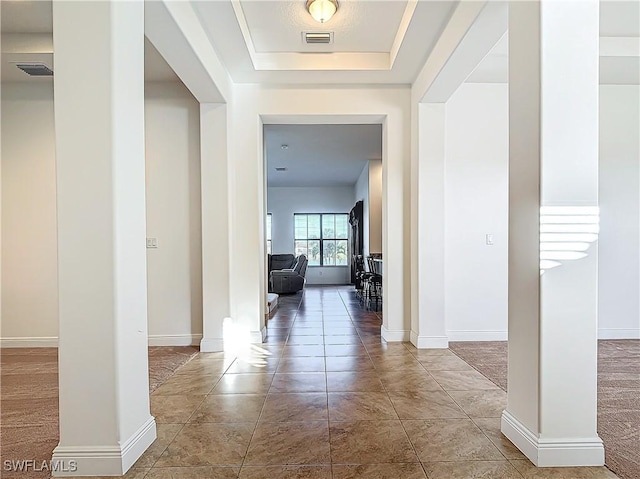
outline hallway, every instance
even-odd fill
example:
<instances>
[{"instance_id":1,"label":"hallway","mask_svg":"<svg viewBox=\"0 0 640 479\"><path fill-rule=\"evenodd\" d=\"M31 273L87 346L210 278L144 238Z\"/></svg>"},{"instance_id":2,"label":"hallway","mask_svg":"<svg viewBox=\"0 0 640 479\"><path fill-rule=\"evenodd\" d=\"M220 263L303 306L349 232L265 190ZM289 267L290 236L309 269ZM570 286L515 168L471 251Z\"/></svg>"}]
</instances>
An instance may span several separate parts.
<instances>
[{"instance_id":1,"label":"hallway","mask_svg":"<svg viewBox=\"0 0 640 479\"><path fill-rule=\"evenodd\" d=\"M351 287L307 287L302 295L284 297L269 324L267 341L236 359L220 353L201 354L188 363L151 395L152 412L158 423L158 439L126 477L158 479L173 478L289 478L418 478L441 479L460 478L520 479L524 478L593 479L617 477L605 468L535 469L499 432L499 417L507 401L505 393L448 350L418 350L409 344L381 344L379 314L362 309Z\"/></svg>"}]
</instances>

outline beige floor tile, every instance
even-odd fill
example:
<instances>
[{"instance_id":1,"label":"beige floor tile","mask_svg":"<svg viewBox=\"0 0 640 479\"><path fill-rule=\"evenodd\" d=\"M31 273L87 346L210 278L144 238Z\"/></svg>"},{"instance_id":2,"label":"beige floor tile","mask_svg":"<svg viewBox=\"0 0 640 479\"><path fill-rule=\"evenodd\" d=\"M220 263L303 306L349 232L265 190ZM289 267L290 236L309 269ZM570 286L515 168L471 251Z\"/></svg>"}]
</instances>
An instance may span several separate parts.
<instances>
[{"instance_id":1,"label":"beige floor tile","mask_svg":"<svg viewBox=\"0 0 640 479\"><path fill-rule=\"evenodd\" d=\"M148 477L149 468L132 468L123 476L118 476L122 479L142 479ZM113 479L114 476L72 476L76 479ZM30 476L23 476L19 476L24 479L30 479ZM43 477L50 477L47 473L47 475ZM3 473L3 478L5 477ZM7 475L6 477L9 478Z\"/></svg>"},{"instance_id":2,"label":"beige floor tile","mask_svg":"<svg viewBox=\"0 0 640 479\"><path fill-rule=\"evenodd\" d=\"M153 468L144 479L234 479L238 477L239 471L239 467L215 467L202 466L198 467L179 467Z\"/></svg>"},{"instance_id":3,"label":"beige floor tile","mask_svg":"<svg viewBox=\"0 0 640 479\"><path fill-rule=\"evenodd\" d=\"M501 460L505 458L470 419L439 419L422 421L414 420L401 421L419 457L421 462L456 461L483 460Z\"/></svg>"},{"instance_id":4,"label":"beige floor tile","mask_svg":"<svg viewBox=\"0 0 640 479\"><path fill-rule=\"evenodd\" d=\"M275 375L270 391L272 393L305 392L326 392L326 373L283 373Z\"/></svg>"},{"instance_id":5,"label":"beige floor tile","mask_svg":"<svg viewBox=\"0 0 640 479\"><path fill-rule=\"evenodd\" d=\"M418 360L422 360L427 358L438 357L452 357L459 358L451 350L447 349L413 349L411 351Z\"/></svg>"},{"instance_id":6,"label":"beige floor tile","mask_svg":"<svg viewBox=\"0 0 640 479\"><path fill-rule=\"evenodd\" d=\"M400 419L426 419L449 418L466 418L467 416L451 398L448 394L442 391L391 391L389 396L393 404Z\"/></svg>"},{"instance_id":7,"label":"beige floor tile","mask_svg":"<svg viewBox=\"0 0 640 479\"><path fill-rule=\"evenodd\" d=\"M157 438L136 462L133 467L136 468L151 468L169 445L177 435L182 428L182 424L157 424Z\"/></svg>"},{"instance_id":8,"label":"beige floor tile","mask_svg":"<svg viewBox=\"0 0 640 479\"><path fill-rule=\"evenodd\" d=\"M376 373L362 371L358 372L354 371L348 371L346 372L327 372L327 390L330 392L380 392L385 390Z\"/></svg>"},{"instance_id":9,"label":"beige floor tile","mask_svg":"<svg viewBox=\"0 0 640 479\"><path fill-rule=\"evenodd\" d=\"M266 394L268 391L273 379L274 374L249 373L245 374L225 374L211 392L211 394Z\"/></svg>"},{"instance_id":10,"label":"beige floor tile","mask_svg":"<svg viewBox=\"0 0 640 479\"><path fill-rule=\"evenodd\" d=\"M407 356L403 355L379 357L375 356L370 356L376 369L380 371L393 371L397 373L399 371L424 371L425 369L409 352Z\"/></svg>"},{"instance_id":11,"label":"beige floor tile","mask_svg":"<svg viewBox=\"0 0 640 479\"><path fill-rule=\"evenodd\" d=\"M361 464L384 463L404 463L419 462L400 421L394 420L387 420L383 421L364 421L330 422L331 442L331 458L333 464Z\"/></svg>"},{"instance_id":12,"label":"beige floor tile","mask_svg":"<svg viewBox=\"0 0 640 479\"><path fill-rule=\"evenodd\" d=\"M462 462L435 462L423 464L429 479L450 479L454 478L459 479L522 479L520 473L507 461L466 461Z\"/></svg>"},{"instance_id":13,"label":"beige floor tile","mask_svg":"<svg viewBox=\"0 0 640 479\"><path fill-rule=\"evenodd\" d=\"M259 422L252 439L244 464L245 466L268 465L313 464L330 464L329 431L327 421L318 421L316 422L303 422L281 423Z\"/></svg>"},{"instance_id":14,"label":"beige floor tile","mask_svg":"<svg viewBox=\"0 0 640 479\"><path fill-rule=\"evenodd\" d=\"M275 373L279 364L280 358L278 357L270 357L266 358L252 358L238 359L226 370L226 374L258 373Z\"/></svg>"},{"instance_id":15,"label":"beige floor tile","mask_svg":"<svg viewBox=\"0 0 640 479\"><path fill-rule=\"evenodd\" d=\"M333 475L333 479L358 479L362 478L371 479L425 479L427 478L422 467L419 463L406 463L402 464L378 464L356 465L332 465Z\"/></svg>"},{"instance_id":16,"label":"beige floor tile","mask_svg":"<svg viewBox=\"0 0 640 479\"><path fill-rule=\"evenodd\" d=\"M272 422L283 422L304 421L327 420L328 416L327 407L327 397L326 393L274 393L268 395L259 421Z\"/></svg>"},{"instance_id":17,"label":"beige floor tile","mask_svg":"<svg viewBox=\"0 0 640 479\"><path fill-rule=\"evenodd\" d=\"M221 375L204 375L204 376L188 374L182 375L173 375L159 387L154 391L153 395L186 395L190 394L197 395L204 395L209 393L219 381Z\"/></svg>"},{"instance_id":18,"label":"beige floor tile","mask_svg":"<svg viewBox=\"0 0 640 479\"><path fill-rule=\"evenodd\" d=\"M155 417L157 424L170 423L183 424L187 422L191 416L200 405L206 396L202 395L169 395L165 396L156 394L150 396L151 414Z\"/></svg>"},{"instance_id":19,"label":"beige floor tile","mask_svg":"<svg viewBox=\"0 0 640 479\"><path fill-rule=\"evenodd\" d=\"M258 419L265 401L265 395L242 394L213 394L206 397L202 403L192 416L189 422L194 423L244 422L256 422Z\"/></svg>"},{"instance_id":20,"label":"beige floor tile","mask_svg":"<svg viewBox=\"0 0 640 479\"><path fill-rule=\"evenodd\" d=\"M421 357L417 360L429 371L446 371L469 370L474 370L471 366L461 359L452 354L451 356L445 355L436 355L428 357Z\"/></svg>"},{"instance_id":21,"label":"beige floor tile","mask_svg":"<svg viewBox=\"0 0 640 479\"><path fill-rule=\"evenodd\" d=\"M328 393L329 413L329 419L332 421L349 421L372 420L399 419L387 394L383 392L344 392L340 393Z\"/></svg>"},{"instance_id":22,"label":"beige floor tile","mask_svg":"<svg viewBox=\"0 0 640 479\"><path fill-rule=\"evenodd\" d=\"M286 345L283 351L283 357L297 357L324 356L324 345Z\"/></svg>"},{"instance_id":23,"label":"beige floor tile","mask_svg":"<svg viewBox=\"0 0 640 479\"><path fill-rule=\"evenodd\" d=\"M368 357L367 351L363 345L359 344L325 344L325 352L326 356L335 357L343 357L345 356L350 357L357 356L364 357Z\"/></svg>"},{"instance_id":24,"label":"beige floor tile","mask_svg":"<svg viewBox=\"0 0 640 479\"><path fill-rule=\"evenodd\" d=\"M325 360L327 371L335 372L354 371L358 371L375 372L375 368L373 362L368 358L361 356L359 357L327 357Z\"/></svg>"},{"instance_id":25,"label":"beige floor tile","mask_svg":"<svg viewBox=\"0 0 640 479\"><path fill-rule=\"evenodd\" d=\"M501 417L502 413L507 406L507 393L499 389L493 390L457 391L449 391L449 393L460 407L471 417L476 418Z\"/></svg>"},{"instance_id":26,"label":"beige floor tile","mask_svg":"<svg viewBox=\"0 0 640 479\"><path fill-rule=\"evenodd\" d=\"M216 375L220 376L232 365L233 361L229 359L204 359L200 357L197 357L188 362L178 369L175 374L196 374L204 376L205 375Z\"/></svg>"},{"instance_id":27,"label":"beige floor tile","mask_svg":"<svg viewBox=\"0 0 640 479\"><path fill-rule=\"evenodd\" d=\"M498 389L498 387L475 370L471 371L431 371L432 375L439 384L447 391L460 390L477 390Z\"/></svg>"},{"instance_id":28,"label":"beige floor tile","mask_svg":"<svg viewBox=\"0 0 640 479\"><path fill-rule=\"evenodd\" d=\"M500 418L472 418L473 421L483 432L507 459L527 459L501 432L501 422Z\"/></svg>"},{"instance_id":29,"label":"beige floor tile","mask_svg":"<svg viewBox=\"0 0 640 479\"><path fill-rule=\"evenodd\" d=\"M279 373L306 372L325 372L325 364L324 357L287 357L281 359L277 371Z\"/></svg>"},{"instance_id":30,"label":"beige floor tile","mask_svg":"<svg viewBox=\"0 0 640 479\"><path fill-rule=\"evenodd\" d=\"M327 465L319 466L314 466L295 465L291 466L246 466L242 468L240 475L240 479L331 479L331 466Z\"/></svg>"},{"instance_id":31,"label":"beige floor tile","mask_svg":"<svg viewBox=\"0 0 640 479\"><path fill-rule=\"evenodd\" d=\"M583 468L571 467L547 468L537 468L529 460L512 460L511 463L522 475L526 479L615 479L618 477L605 467L587 467Z\"/></svg>"},{"instance_id":32,"label":"beige floor tile","mask_svg":"<svg viewBox=\"0 0 640 479\"><path fill-rule=\"evenodd\" d=\"M186 424L170 444L156 463L156 467L201 466L221 465L230 466L237 466L241 465L246 453L255 425L251 423L219 423L217 424Z\"/></svg>"},{"instance_id":33,"label":"beige floor tile","mask_svg":"<svg viewBox=\"0 0 640 479\"><path fill-rule=\"evenodd\" d=\"M383 371L377 373L383 385L387 391L443 391L441 387L429 373L425 370L417 371L404 371L400 374L396 371Z\"/></svg>"}]
</instances>

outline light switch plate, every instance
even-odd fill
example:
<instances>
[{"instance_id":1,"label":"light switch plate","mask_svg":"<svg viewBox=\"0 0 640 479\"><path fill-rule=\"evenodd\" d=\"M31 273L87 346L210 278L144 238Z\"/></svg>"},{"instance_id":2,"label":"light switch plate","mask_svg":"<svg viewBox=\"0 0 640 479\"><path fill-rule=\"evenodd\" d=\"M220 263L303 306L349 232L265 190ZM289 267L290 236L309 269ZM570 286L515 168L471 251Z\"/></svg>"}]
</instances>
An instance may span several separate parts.
<instances>
[{"instance_id":1,"label":"light switch plate","mask_svg":"<svg viewBox=\"0 0 640 479\"><path fill-rule=\"evenodd\" d=\"M490 246L494 245L494 235L492 234L486 234L486 245L490 245Z\"/></svg>"},{"instance_id":2,"label":"light switch plate","mask_svg":"<svg viewBox=\"0 0 640 479\"><path fill-rule=\"evenodd\" d=\"M158 248L158 242L157 238L147 238L146 241L146 247L149 248Z\"/></svg>"}]
</instances>

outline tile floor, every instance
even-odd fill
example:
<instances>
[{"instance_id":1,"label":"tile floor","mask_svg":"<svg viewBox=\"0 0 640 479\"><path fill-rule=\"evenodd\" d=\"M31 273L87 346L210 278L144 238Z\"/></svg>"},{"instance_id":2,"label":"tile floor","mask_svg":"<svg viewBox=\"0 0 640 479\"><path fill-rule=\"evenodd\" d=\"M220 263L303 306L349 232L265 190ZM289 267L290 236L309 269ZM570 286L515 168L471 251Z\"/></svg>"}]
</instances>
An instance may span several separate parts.
<instances>
[{"instance_id":1,"label":"tile floor","mask_svg":"<svg viewBox=\"0 0 640 479\"><path fill-rule=\"evenodd\" d=\"M158 439L125 476L130 479L257 478L282 479L307 478L480 479L597 479L617 477L605 468L537 469L499 432L499 417L507 399L505 393L449 350L420 351L407 344L381 342L380 335L380 315L362 308L349 287L306 287L303 299L301 295L282 297L279 309L270 321L267 341L235 356L222 353L198 354L151 394L151 407L158 424Z\"/></svg>"},{"instance_id":2,"label":"tile floor","mask_svg":"<svg viewBox=\"0 0 640 479\"><path fill-rule=\"evenodd\" d=\"M420 351L407 344L387 344L380 341L380 314L362 308L348 287L306 287L304 296L281 297L280 306L269 324L267 341L236 358L221 353L201 354L187 364L151 395L152 412L158 423L159 438L151 449L141 458L127 477L154 479L227 478L304 478L341 479L354 478L505 479L540 478L593 479L617 477L605 468L567 469L536 469L499 432L499 417L506 403L506 394L450 351Z\"/></svg>"}]
</instances>

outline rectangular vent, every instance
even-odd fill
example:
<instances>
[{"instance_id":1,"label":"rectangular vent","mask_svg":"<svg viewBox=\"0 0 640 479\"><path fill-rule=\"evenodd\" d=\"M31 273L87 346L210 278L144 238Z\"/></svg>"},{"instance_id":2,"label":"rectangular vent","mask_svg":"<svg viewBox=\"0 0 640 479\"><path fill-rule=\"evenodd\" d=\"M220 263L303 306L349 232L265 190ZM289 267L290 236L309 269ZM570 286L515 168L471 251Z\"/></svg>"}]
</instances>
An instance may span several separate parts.
<instances>
[{"instance_id":1,"label":"rectangular vent","mask_svg":"<svg viewBox=\"0 0 640 479\"><path fill-rule=\"evenodd\" d=\"M333 32L303 32L303 39L306 44L333 44Z\"/></svg>"},{"instance_id":2,"label":"rectangular vent","mask_svg":"<svg viewBox=\"0 0 640 479\"><path fill-rule=\"evenodd\" d=\"M53 71L43 63L17 63L16 66L20 69L26 73L31 76L53 76Z\"/></svg>"},{"instance_id":3,"label":"rectangular vent","mask_svg":"<svg viewBox=\"0 0 640 479\"><path fill-rule=\"evenodd\" d=\"M275 170L281 172L283 172L287 170L287 168L285 167L275 167Z\"/></svg>"}]
</instances>

